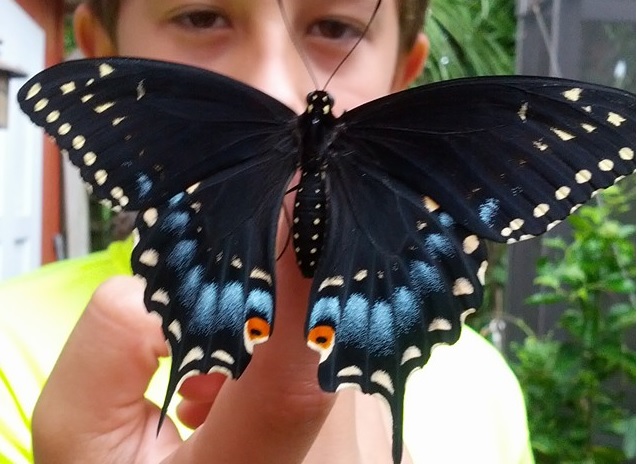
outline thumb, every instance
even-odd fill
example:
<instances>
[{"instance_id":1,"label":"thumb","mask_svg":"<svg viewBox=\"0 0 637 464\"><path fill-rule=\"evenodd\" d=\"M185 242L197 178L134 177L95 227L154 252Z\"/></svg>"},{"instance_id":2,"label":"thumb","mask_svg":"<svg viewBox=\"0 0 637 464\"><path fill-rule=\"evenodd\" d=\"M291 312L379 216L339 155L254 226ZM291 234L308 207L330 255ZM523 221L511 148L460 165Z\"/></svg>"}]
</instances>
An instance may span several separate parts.
<instances>
[{"instance_id":1,"label":"thumb","mask_svg":"<svg viewBox=\"0 0 637 464\"><path fill-rule=\"evenodd\" d=\"M158 365L158 358L167 354L159 319L146 313L143 303L143 286L138 279L118 276L98 288L70 336L47 382L34 411L33 426L34 453L37 462L50 462L51 450L55 450L56 462L74 462L83 457L90 461L101 446L106 449L126 443L136 447L148 434L148 429L157 426L157 409L144 399L144 393L150 380ZM179 440L173 424L166 423L161 437L164 443ZM140 439L134 444L136 436Z\"/></svg>"}]
</instances>

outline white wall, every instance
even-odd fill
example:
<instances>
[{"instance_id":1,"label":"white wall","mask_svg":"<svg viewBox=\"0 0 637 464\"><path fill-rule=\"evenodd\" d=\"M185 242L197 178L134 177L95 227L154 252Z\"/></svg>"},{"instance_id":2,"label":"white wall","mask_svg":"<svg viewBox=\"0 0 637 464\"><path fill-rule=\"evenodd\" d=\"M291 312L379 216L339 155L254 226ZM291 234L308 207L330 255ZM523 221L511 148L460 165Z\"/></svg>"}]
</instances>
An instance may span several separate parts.
<instances>
[{"instance_id":1,"label":"white wall","mask_svg":"<svg viewBox=\"0 0 637 464\"><path fill-rule=\"evenodd\" d=\"M34 126L19 109L16 99L17 90L25 82L27 78L10 79L8 100L9 102L8 127L0 130L0 280L34 269L41 264L42 157L43 153L42 132ZM41 70L45 62L45 33L13 0L0 0L0 60L22 70L30 76Z\"/></svg>"}]
</instances>

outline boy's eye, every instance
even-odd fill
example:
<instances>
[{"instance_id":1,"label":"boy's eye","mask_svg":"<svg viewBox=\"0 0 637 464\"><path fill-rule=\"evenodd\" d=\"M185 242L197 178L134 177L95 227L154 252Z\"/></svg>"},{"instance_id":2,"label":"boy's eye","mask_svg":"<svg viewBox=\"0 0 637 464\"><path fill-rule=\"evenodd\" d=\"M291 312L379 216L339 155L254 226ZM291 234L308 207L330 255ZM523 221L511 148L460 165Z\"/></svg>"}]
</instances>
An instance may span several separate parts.
<instances>
[{"instance_id":1,"label":"boy's eye","mask_svg":"<svg viewBox=\"0 0 637 464\"><path fill-rule=\"evenodd\" d=\"M226 27L229 23L225 17L213 11L194 11L180 14L174 18L174 21L181 25L195 29L206 29L211 28Z\"/></svg>"},{"instance_id":2,"label":"boy's eye","mask_svg":"<svg viewBox=\"0 0 637 464\"><path fill-rule=\"evenodd\" d=\"M315 36L333 40L344 39L350 39L359 38L363 31L357 27L339 20L325 19L317 22L310 27L309 34Z\"/></svg>"}]
</instances>

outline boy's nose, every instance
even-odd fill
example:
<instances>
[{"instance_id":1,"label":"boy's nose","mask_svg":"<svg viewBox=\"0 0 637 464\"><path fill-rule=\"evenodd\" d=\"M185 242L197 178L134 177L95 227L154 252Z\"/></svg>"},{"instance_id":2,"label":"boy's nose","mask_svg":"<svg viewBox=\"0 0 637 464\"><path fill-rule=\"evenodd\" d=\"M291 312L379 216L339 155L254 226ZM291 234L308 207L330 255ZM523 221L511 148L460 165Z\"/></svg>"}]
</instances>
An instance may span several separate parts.
<instances>
[{"instance_id":1,"label":"boy's nose","mask_svg":"<svg viewBox=\"0 0 637 464\"><path fill-rule=\"evenodd\" d=\"M261 27L259 33L255 33L251 39L246 41L244 50L238 56L238 61L233 77L266 93L280 101L298 113L303 112L306 106L305 102L306 94L314 88L310 75L293 42L283 24L279 23L278 28L272 27Z\"/></svg>"}]
</instances>

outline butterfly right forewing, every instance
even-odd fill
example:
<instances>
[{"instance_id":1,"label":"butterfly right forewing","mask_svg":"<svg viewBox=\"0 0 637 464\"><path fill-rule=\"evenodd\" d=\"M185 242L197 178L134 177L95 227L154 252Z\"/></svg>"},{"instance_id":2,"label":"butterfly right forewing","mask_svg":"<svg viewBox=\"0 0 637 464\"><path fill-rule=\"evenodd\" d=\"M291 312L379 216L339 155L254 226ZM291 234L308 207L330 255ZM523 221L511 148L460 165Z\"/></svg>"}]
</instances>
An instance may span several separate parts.
<instances>
[{"instance_id":1,"label":"butterfly right forewing","mask_svg":"<svg viewBox=\"0 0 637 464\"><path fill-rule=\"evenodd\" d=\"M383 98L351 110L342 117L343 137L354 145L375 154L372 161L383 167L389 178L421 195L423 200L438 204L466 227L482 237L501 242L513 242L541 234L555 225L601 189L635 171L635 96L625 91L582 82L541 77L515 76L499 76L455 80L428 85Z\"/></svg>"}]
</instances>

